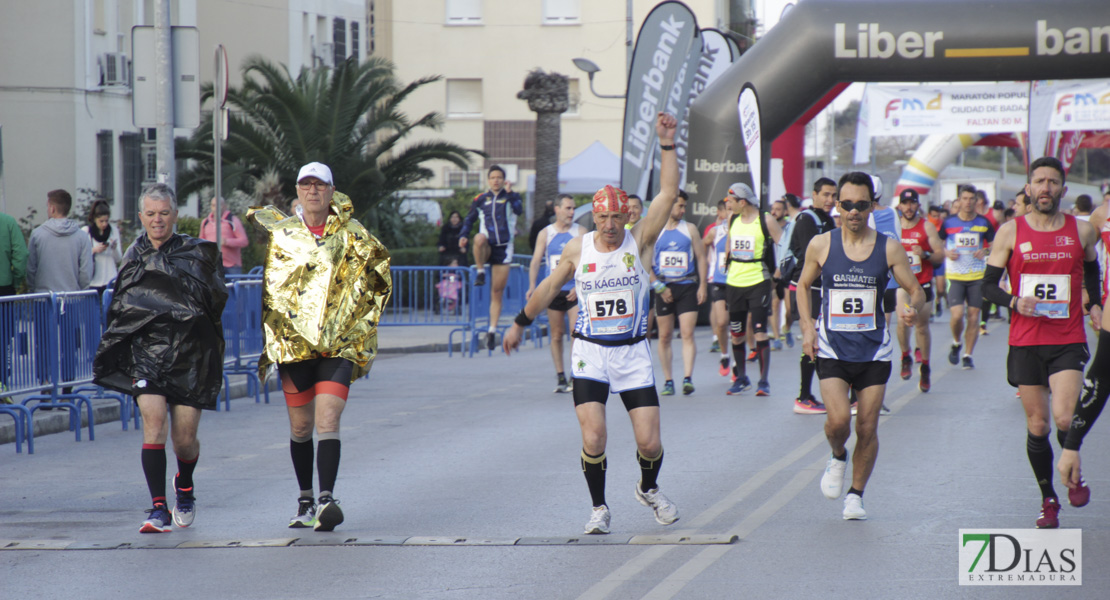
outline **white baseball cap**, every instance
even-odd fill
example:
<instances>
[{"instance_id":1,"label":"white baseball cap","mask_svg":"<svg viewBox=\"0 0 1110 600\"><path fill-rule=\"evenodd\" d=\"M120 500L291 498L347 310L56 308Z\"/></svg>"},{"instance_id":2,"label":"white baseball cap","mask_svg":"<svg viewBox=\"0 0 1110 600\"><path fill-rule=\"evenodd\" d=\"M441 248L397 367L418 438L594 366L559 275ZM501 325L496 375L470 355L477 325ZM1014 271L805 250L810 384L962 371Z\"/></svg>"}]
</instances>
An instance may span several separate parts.
<instances>
[{"instance_id":1,"label":"white baseball cap","mask_svg":"<svg viewBox=\"0 0 1110 600\"><path fill-rule=\"evenodd\" d=\"M332 172L328 166L318 162L312 162L301 167L297 179L297 183L308 177L314 177L330 185L334 185L332 177Z\"/></svg>"}]
</instances>

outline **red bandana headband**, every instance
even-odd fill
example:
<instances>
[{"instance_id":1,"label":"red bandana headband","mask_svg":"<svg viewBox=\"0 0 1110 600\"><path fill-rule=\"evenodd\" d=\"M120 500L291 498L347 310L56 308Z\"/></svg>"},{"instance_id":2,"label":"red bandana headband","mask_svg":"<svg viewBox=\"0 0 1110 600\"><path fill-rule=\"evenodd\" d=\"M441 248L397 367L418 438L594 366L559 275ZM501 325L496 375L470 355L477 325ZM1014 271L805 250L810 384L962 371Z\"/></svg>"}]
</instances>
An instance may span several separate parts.
<instances>
[{"instance_id":1,"label":"red bandana headband","mask_svg":"<svg viewBox=\"0 0 1110 600\"><path fill-rule=\"evenodd\" d=\"M593 200L593 212L616 212L626 214L630 212L629 200L627 194L622 190L611 185L607 185L595 193Z\"/></svg>"}]
</instances>

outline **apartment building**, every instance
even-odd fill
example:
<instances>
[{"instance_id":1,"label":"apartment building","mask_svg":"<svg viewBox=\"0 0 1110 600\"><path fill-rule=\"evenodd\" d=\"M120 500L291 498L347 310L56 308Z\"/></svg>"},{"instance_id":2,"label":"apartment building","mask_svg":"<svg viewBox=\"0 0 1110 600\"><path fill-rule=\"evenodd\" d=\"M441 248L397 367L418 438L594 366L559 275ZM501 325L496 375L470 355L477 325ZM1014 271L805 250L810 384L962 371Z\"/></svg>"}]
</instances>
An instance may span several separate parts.
<instances>
[{"instance_id":1,"label":"apartment building","mask_svg":"<svg viewBox=\"0 0 1110 600\"><path fill-rule=\"evenodd\" d=\"M113 218L135 220L137 198L144 184L155 181L154 130L135 127L132 121L131 27L153 24L154 2L167 2L172 24L198 27L201 82L213 80L215 45L223 44L228 54L232 85L240 84L239 64L247 55L258 54L288 65L294 75L303 66L330 65L349 56L366 56L367 0L20 0L0 3L0 210L19 218L37 208L36 222L44 221L46 191L64 187L78 198L86 197L77 190L87 190L112 200ZM175 136L191 135L190 129L176 129ZM185 206L185 214L196 214L197 206Z\"/></svg>"}]
</instances>

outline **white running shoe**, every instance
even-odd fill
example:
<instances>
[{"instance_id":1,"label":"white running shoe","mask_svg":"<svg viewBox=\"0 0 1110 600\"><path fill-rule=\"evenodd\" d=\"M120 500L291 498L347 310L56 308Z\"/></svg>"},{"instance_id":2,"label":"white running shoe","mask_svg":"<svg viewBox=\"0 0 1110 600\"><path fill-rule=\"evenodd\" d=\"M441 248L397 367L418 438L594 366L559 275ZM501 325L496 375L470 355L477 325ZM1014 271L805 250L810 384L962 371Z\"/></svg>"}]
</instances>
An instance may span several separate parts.
<instances>
[{"instance_id":1,"label":"white running shoe","mask_svg":"<svg viewBox=\"0 0 1110 600\"><path fill-rule=\"evenodd\" d=\"M640 503L653 509L655 518L658 523L662 525L668 525L676 522L679 518L677 506L659 491L658 487L652 489L646 492L641 491L640 483L638 482L635 487L635 497Z\"/></svg>"},{"instance_id":2,"label":"white running shoe","mask_svg":"<svg viewBox=\"0 0 1110 600\"><path fill-rule=\"evenodd\" d=\"M586 525L584 531L585 534L606 534L610 533L610 512L607 506L603 505L602 506L593 508L590 519Z\"/></svg>"},{"instance_id":3,"label":"white running shoe","mask_svg":"<svg viewBox=\"0 0 1110 600\"><path fill-rule=\"evenodd\" d=\"M824 474L821 479L820 484L821 491L826 498L835 500L842 494L844 478L847 466L847 460L838 460L830 455Z\"/></svg>"},{"instance_id":4,"label":"white running shoe","mask_svg":"<svg viewBox=\"0 0 1110 600\"><path fill-rule=\"evenodd\" d=\"M864 508L861 496L854 493L847 494L844 501L843 520L867 520L867 514Z\"/></svg>"}]
</instances>

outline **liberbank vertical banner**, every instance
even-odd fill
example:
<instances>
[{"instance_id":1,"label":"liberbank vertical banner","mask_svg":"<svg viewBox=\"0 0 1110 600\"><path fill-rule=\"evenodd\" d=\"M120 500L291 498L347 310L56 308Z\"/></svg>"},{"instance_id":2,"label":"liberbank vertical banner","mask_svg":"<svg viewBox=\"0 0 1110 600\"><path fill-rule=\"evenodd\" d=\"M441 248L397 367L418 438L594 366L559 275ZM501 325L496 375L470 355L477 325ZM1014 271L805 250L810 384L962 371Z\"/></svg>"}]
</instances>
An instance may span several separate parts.
<instances>
[{"instance_id":1,"label":"liberbank vertical banner","mask_svg":"<svg viewBox=\"0 0 1110 600\"><path fill-rule=\"evenodd\" d=\"M771 142L839 82L972 81L1102 78L1110 77L1110 14L1105 0L999 0L981 3L964 0L902 0L894 3L869 0L805 0L794 7L732 66L713 87L708 89L690 105L690 161L699 193L722 198L739 172L746 172L735 106L743 85L751 83L760 97L762 136ZM699 226L713 219L702 217Z\"/></svg>"},{"instance_id":2,"label":"liberbank vertical banner","mask_svg":"<svg viewBox=\"0 0 1110 600\"><path fill-rule=\"evenodd\" d=\"M692 75L684 92L685 101L682 105L675 142L680 171L680 185L685 186L687 180L689 135L688 107L702 92L716 81L739 56L739 52L734 42L716 29L701 29L700 34L700 49L697 43L691 48L690 57L687 68L691 70ZM659 150L656 150L656 167L660 164ZM692 196L696 196L696 189L686 190Z\"/></svg>"},{"instance_id":3,"label":"liberbank vertical banner","mask_svg":"<svg viewBox=\"0 0 1110 600\"><path fill-rule=\"evenodd\" d=\"M655 122L657 113L663 110L680 72L687 63L691 47L697 35L696 19L688 7L681 2L667 1L656 6L646 17L637 37L627 88L621 168L621 187L627 192L648 199L648 186L656 144Z\"/></svg>"}]
</instances>

